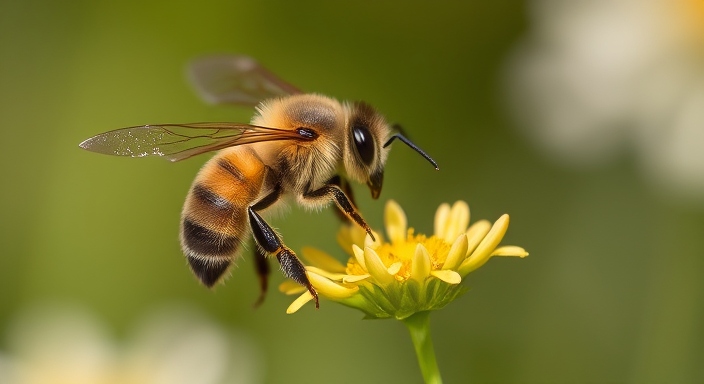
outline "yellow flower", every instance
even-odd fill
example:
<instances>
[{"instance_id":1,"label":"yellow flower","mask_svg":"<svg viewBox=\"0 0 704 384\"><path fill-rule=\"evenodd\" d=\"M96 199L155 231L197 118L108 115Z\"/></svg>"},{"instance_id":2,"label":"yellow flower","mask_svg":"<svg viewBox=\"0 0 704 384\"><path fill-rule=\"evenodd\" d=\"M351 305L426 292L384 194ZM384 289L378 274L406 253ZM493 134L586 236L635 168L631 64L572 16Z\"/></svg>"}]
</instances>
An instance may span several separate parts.
<instances>
[{"instance_id":1,"label":"yellow flower","mask_svg":"<svg viewBox=\"0 0 704 384\"><path fill-rule=\"evenodd\" d=\"M493 256L513 256L524 257L529 254L522 248L515 246L498 247L508 227L510 217L504 213L493 225L485 220L478 221L468 228L470 216L468 204L460 200L452 206L443 203L436 212L434 224L435 228L434 235L415 234L413 228L408 228L406 216L401 207L394 201L388 201L385 208L385 224L388 241L384 241L381 235L374 232L375 242L358 227L344 226L338 234L338 243L351 255L346 266L324 252L311 248L303 248L302 255L310 264L307 268L308 277L320 296L363 311L368 318L390 318L404 319L418 312L440 309L452 301L467 289L459 284L465 276L480 267ZM306 291L287 308L287 313L294 313L313 297ZM288 294L296 294L305 290L292 281L286 281L280 287L281 291Z\"/></svg>"}]
</instances>

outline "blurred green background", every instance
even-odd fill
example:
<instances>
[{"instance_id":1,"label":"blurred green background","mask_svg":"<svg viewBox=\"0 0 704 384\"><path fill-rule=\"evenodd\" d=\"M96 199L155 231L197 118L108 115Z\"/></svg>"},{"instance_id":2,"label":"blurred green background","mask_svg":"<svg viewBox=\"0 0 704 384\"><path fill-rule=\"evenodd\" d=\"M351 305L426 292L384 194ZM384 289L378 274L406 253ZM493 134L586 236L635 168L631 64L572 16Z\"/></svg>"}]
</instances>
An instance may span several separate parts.
<instances>
[{"instance_id":1,"label":"blurred green background","mask_svg":"<svg viewBox=\"0 0 704 384\"><path fill-rule=\"evenodd\" d=\"M468 278L469 293L431 318L440 367L447 382L691 382L704 380L701 363L704 352L704 213L655 193L636 171L628 154L600 168L576 171L549 163L516 135L502 105L501 73L507 53L527 28L526 8L522 2L282 2L277 4L234 1L117 2L14 0L0 2L0 171L4 177L0 193L0 326L4 329L16 313L35 303L64 302L87 308L121 336L141 314L166 303L184 303L198 308L224 326L248 334L262 351L265 383L319 383L342 382L398 383L421 382L415 356L405 328L396 321L361 321L361 313L324 301L317 312L309 305L294 315L284 314L292 299L272 291L263 308L251 309L258 293L251 257L245 255L227 283L212 292L200 287L187 268L178 245L179 214L188 187L206 156L174 164L158 159L132 159L103 156L79 150L78 143L89 136L115 128L150 123L209 121L249 121L252 110L203 105L184 81L184 64L192 57L210 53L247 53L303 89L351 100L363 99L403 126L416 143L437 159L442 171L436 172L410 149L396 145L389 158L382 198L374 202L363 185L356 189L361 211L373 227L380 228L384 201L393 197L405 208L411 226L422 232L431 233L433 213L440 203L464 199L471 205L473 221L510 213L512 222L504 244L522 245L532 254L527 258L494 260ZM294 251L309 244L345 259L335 242L337 222L331 210L311 214L295 208L274 223ZM275 271L272 281L275 287L284 278Z\"/></svg>"}]
</instances>

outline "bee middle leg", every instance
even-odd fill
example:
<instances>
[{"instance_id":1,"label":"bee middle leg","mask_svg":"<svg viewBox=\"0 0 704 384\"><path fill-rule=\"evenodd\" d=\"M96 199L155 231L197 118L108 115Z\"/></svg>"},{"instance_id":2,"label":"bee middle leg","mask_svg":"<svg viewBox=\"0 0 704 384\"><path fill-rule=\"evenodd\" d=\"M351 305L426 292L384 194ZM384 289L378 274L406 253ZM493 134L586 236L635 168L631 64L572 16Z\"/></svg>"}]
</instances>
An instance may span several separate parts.
<instances>
[{"instance_id":1,"label":"bee middle leg","mask_svg":"<svg viewBox=\"0 0 704 384\"><path fill-rule=\"evenodd\" d=\"M278 186L273 192L265 197L259 202L252 206L248 207L249 220L254 239L262 250L269 254L275 255L281 267L283 274L287 277L306 287L314 299L316 308L319 308L319 301L317 293L310 282L307 276L305 267L292 250L284 245L276 233L257 212L269 206L279 198L280 194L280 189ZM266 256L258 250L257 270L259 274L261 291L260 297L256 305L262 302L266 294L268 283L268 264L266 260ZM261 267L260 261L264 263L265 267Z\"/></svg>"},{"instance_id":2,"label":"bee middle leg","mask_svg":"<svg viewBox=\"0 0 704 384\"><path fill-rule=\"evenodd\" d=\"M374 241L375 239L371 229L355 208L351 200L339 186L333 183L329 183L318 189L306 192L302 195L305 199L316 200L322 199L333 200L341 211L349 218L365 230Z\"/></svg>"}]
</instances>

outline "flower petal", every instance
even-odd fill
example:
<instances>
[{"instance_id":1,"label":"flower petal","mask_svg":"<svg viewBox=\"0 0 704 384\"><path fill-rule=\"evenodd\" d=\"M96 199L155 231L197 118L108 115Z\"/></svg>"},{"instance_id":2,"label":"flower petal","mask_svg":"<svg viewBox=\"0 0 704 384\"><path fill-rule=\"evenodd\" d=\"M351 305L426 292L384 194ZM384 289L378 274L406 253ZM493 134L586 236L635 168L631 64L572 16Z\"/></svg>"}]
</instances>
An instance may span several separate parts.
<instances>
[{"instance_id":1,"label":"flower petal","mask_svg":"<svg viewBox=\"0 0 704 384\"><path fill-rule=\"evenodd\" d=\"M368 234L365 235L364 242L364 246L367 247L371 247L375 249L379 247L382 243L382 239L383 239L377 232L372 230L372 234L374 235L374 239Z\"/></svg>"},{"instance_id":2,"label":"flower petal","mask_svg":"<svg viewBox=\"0 0 704 384\"><path fill-rule=\"evenodd\" d=\"M305 304L313 299L313 298L309 291L307 291L304 293L291 303L289 307L287 308L286 313L288 314L292 314L296 312Z\"/></svg>"},{"instance_id":3,"label":"flower petal","mask_svg":"<svg viewBox=\"0 0 704 384\"><path fill-rule=\"evenodd\" d=\"M405 213L399 204L392 200L388 200L385 207L384 220L387 234L391 242L394 243L405 241L407 234L407 219Z\"/></svg>"},{"instance_id":4,"label":"flower petal","mask_svg":"<svg viewBox=\"0 0 704 384\"><path fill-rule=\"evenodd\" d=\"M369 274L365 274L363 275L346 275L342 280L343 283L355 283L366 279L370 277L370 275Z\"/></svg>"},{"instance_id":5,"label":"flower petal","mask_svg":"<svg viewBox=\"0 0 704 384\"><path fill-rule=\"evenodd\" d=\"M343 273L346 271L346 267L336 259L324 252L314 248L310 247L304 247L301 251L303 258L307 260L312 266L317 267L324 270L336 273Z\"/></svg>"},{"instance_id":6,"label":"flower petal","mask_svg":"<svg viewBox=\"0 0 704 384\"><path fill-rule=\"evenodd\" d=\"M396 275L401 269L403 265L403 263L399 261L394 263L389 267L387 269L388 273L392 275Z\"/></svg>"},{"instance_id":7,"label":"flower petal","mask_svg":"<svg viewBox=\"0 0 704 384\"><path fill-rule=\"evenodd\" d=\"M431 265L430 256L427 250L423 245L419 243L416 247L414 256L411 267L411 278L421 283L423 283L430 274L431 269Z\"/></svg>"},{"instance_id":8,"label":"flower petal","mask_svg":"<svg viewBox=\"0 0 704 384\"><path fill-rule=\"evenodd\" d=\"M464 234L459 235L453 244L447 256L442 268L444 270L455 270L462 262L466 258L467 252L468 242L466 234L462 233Z\"/></svg>"},{"instance_id":9,"label":"flower petal","mask_svg":"<svg viewBox=\"0 0 704 384\"><path fill-rule=\"evenodd\" d=\"M450 215L451 208L449 204L443 202L438 208L435 215L434 222L434 235L440 238L444 238L445 230L447 224L447 220Z\"/></svg>"},{"instance_id":10,"label":"flower petal","mask_svg":"<svg viewBox=\"0 0 704 384\"><path fill-rule=\"evenodd\" d=\"M342 249L349 253L351 249L353 244L363 244L366 233L363 229L356 225L343 225L337 234L337 241Z\"/></svg>"},{"instance_id":11,"label":"flower petal","mask_svg":"<svg viewBox=\"0 0 704 384\"><path fill-rule=\"evenodd\" d=\"M346 274L342 273L333 273L320 268L315 267L311 266L305 266L306 270L309 272L315 273L333 281L341 281Z\"/></svg>"},{"instance_id":12,"label":"flower petal","mask_svg":"<svg viewBox=\"0 0 704 384\"><path fill-rule=\"evenodd\" d=\"M336 283L316 273L308 272L307 274L310 281L313 286L318 292L321 295L334 300L344 299L351 296L356 293L359 289L357 286L349 287L349 288Z\"/></svg>"},{"instance_id":13,"label":"flower petal","mask_svg":"<svg viewBox=\"0 0 704 384\"><path fill-rule=\"evenodd\" d=\"M491 256L513 256L523 258L530 254L523 248L518 246L503 246L494 250L491 254Z\"/></svg>"},{"instance_id":14,"label":"flower petal","mask_svg":"<svg viewBox=\"0 0 704 384\"><path fill-rule=\"evenodd\" d=\"M490 222L486 220L480 220L473 224L467 231L468 246L466 256L470 255L489 232L492 226Z\"/></svg>"},{"instance_id":15,"label":"flower petal","mask_svg":"<svg viewBox=\"0 0 704 384\"><path fill-rule=\"evenodd\" d=\"M482 266L491 256L491 254L503 238L509 225L509 216L505 213L496 221L489 232L480 243L475 250L459 267L459 273L463 276Z\"/></svg>"},{"instance_id":16,"label":"flower petal","mask_svg":"<svg viewBox=\"0 0 704 384\"><path fill-rule=\"evenodd\" d=\"M452 270L435 270L430 272L431 275L447 283L455 285L460 283L462 278L461 278L460 274Z\"/></svg>"},{"instance_id":17,"label":"flower petal","mask_svg":"<svg viewBox=\"0 0 704 384\"><path fill-rule=\"evenodd\" d=\"M452 207L444 229L444 233L442 237L447 243L454 241L460 234L465 232L469 223L470 213L469 207L466 202L460 200L455 202Z\"/></svg>"},{"instance_id":18,"label":"flower petal","mask_svg":"<svg viewBox=\"0 0 704 384\"><path fill-rule=\"evenodd\" d=\"M279 291L287 295L299 294L307 290L305 287L292 280L288 279L284 281L279 285Z\"/></svg>"},{"instance_id":19,"label":"flower petal","mask_svg":"<svg viewBox=\"0 0 704 384\"><path fill-rule=\"evenodd\" d=\"M367 270L366 264L364 258L364 252L360 247L353 243L352 247L354 256L356 260L360 265L363 269Z\"/></svg>"},{"instance_id":20,"label":"flower petal","mask_svg":"<svg viewBox=\"0 0 704 384\"><path fill-rule=\"evenodd\" d=\"M382 286L387 285L391 283L395 280L394 276L389 274L387 269L379 257L373 249L369 247L365 247L364 252L364 258L367 270L373 278L379 282Z\"/></svg>"}]
</instances>

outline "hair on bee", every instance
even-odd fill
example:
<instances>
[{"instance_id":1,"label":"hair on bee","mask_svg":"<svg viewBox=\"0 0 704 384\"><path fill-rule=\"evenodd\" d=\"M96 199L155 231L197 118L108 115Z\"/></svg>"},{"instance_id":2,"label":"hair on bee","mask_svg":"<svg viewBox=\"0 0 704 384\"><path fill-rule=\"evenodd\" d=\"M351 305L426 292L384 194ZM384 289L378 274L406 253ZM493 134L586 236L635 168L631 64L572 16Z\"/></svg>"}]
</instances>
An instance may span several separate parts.
<instances>
[{"instance_id":1,"label":"hair on bee","mask_svg":"<svg viewBox=\"0 0 704 384\"><path fill-rule=\"evenodd\" d=\"M333 201L342 217L360 226L373 238L372 231L358 211L352 197L350 181L367 184L374 199L378 198L382 188L385 165L391 143L397 138L413 149L438 169L437 163L401 133L391 134L393 128L377 110L363 102L342 102L326 96L303 92L273 74L250 57L241 55L221 55L200 58L190 63L188 76L201 98L210 103L256 106L256 112L249 124L232 122L146 125L123 128L96 135L79 144L82 149L105 154L134 157L157 156L176 161L209 152L218 151L198 172L187 195L181 214L180 237L181 247L194 274L205 286L211 287L224 279L249 239L255 239L255 265L260 285L259 304L264 299L268 285L268 257L276 257L284 275L304 286L318 303L317 293L308 279L305 267L259 213L279 206L284 197L292 197L297 204L309 208L322 208Z\"/></svg>"}]
</instances>

